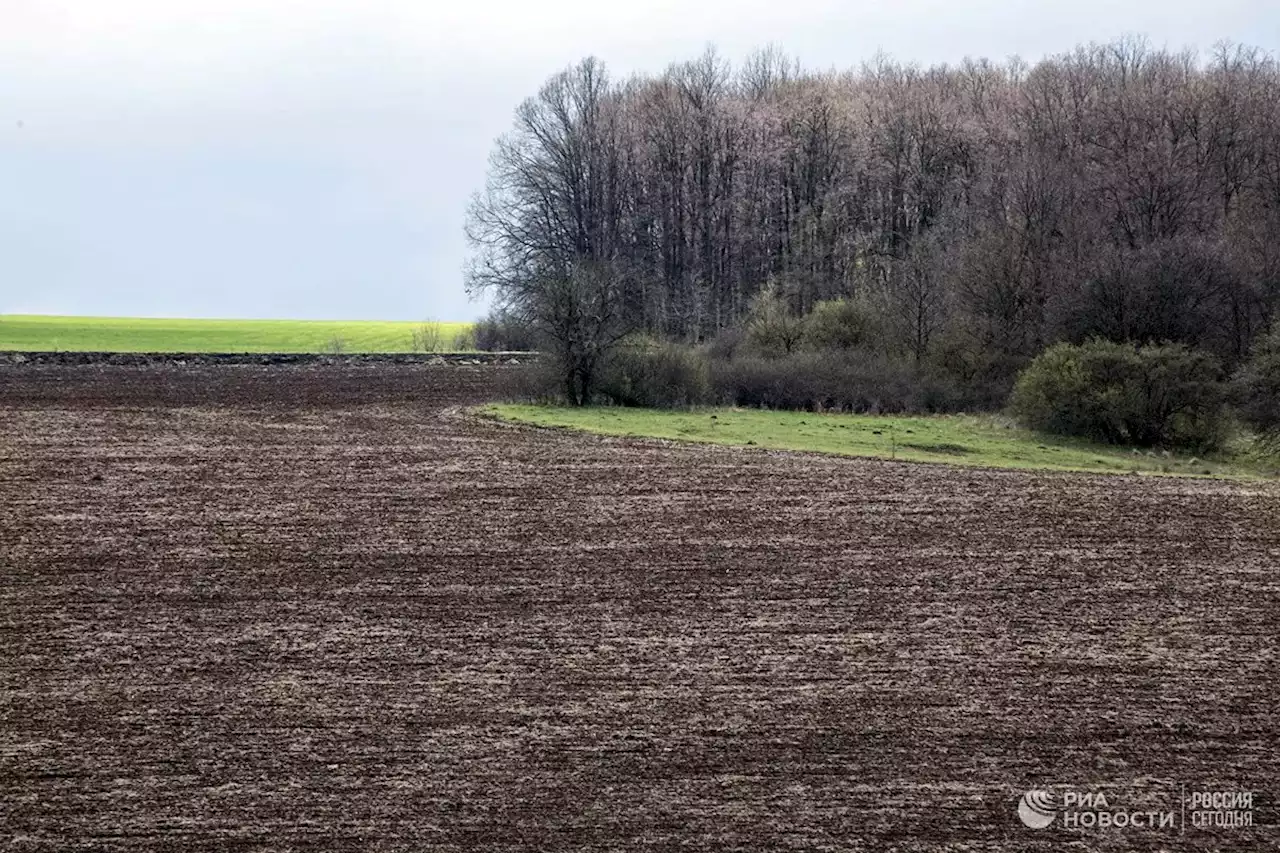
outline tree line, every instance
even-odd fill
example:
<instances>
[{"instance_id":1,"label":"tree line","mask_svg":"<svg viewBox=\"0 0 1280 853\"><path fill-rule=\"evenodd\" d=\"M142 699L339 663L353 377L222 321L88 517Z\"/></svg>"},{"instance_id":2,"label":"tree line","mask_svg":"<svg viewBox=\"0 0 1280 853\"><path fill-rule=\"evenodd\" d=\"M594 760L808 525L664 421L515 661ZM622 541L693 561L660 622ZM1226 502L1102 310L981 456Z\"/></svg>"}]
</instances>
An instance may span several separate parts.
<instances>
[{"instance_id":1,"label":"tree line","mask_svg":"<svg viewBox=\"0 0 1280 853\"><path fill-rule=\"evenodd\" d=\"M1141 39L1130 38L1029 62L975 60L924 68L879 57L848 71L809 71L773 47L758 52L736 68L713 50L658 74L615 80L594 57L556 74L516 111L514 127L495 144L486 186L474 199L466 226L474 250L466 276L470 290L493 292L500 307L551 332L570 368L567 391L573 400L613 339L633 330L689 344L711 340L746 321L764 292L798 316L831 299L850 299L874 314L881 356L948 372L962 382L1007 383L1047 346L1064 341L1173 342L1208 351L1229 369L1243 363L1280 308L1280 64L1260 48L1221 44L1209 56L1153 49Z\"/></svg>"}]
</instances>

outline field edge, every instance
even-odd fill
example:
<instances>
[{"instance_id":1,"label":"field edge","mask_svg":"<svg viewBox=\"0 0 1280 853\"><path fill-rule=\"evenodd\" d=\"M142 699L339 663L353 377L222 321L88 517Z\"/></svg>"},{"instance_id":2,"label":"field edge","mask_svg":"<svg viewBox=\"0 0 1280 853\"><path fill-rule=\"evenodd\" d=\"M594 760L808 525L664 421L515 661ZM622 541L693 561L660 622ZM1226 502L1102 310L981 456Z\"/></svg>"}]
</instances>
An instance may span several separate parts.
<instances>
[{"instance_id":1,"label":"field edge","mask_svg":"<svg viewBox=\"0 0 1280 853\"><path fill-rule=\"evenodd\" d=\"M574 408L541 404L495 402L471 407L469 412L487 420L542 429L565 430L607 437L643 439L863 459L975 469L1130 477L1140 476L1269 483L1277 482L1275 470L1240 459L1226 460L1136 455L1131 448L1113 448L1011 428L1005 429L1009 455L999 455L991 451L953 453L977 434L999 435L997 428L981 423L996 420L977 415L917 415L908 417L791 412L714 407L670 411L619 407ZM904 423L918 426L922 422L941 426L943 439L930 446L945 448L936 452L914 449L909 442L894 441L892 447L856 446L837 447L814 441L797 430L780 439L775 435L763 434L711 436L699 431L680 432L680 418L698 417L725 423L725 417L739 416L778 417L806 426L806 419L839 418L856 420L873 433L894 431L898 437L911 431ZM1044 455L1064 452L1074 462L1055 462ZM650 424L668 418L672 423L657 430ZM1088 456L1102 456L1094 465L1080 459ZM618 418L622 423L607 423L606 417Z\"/></svg>"}]
</instances>

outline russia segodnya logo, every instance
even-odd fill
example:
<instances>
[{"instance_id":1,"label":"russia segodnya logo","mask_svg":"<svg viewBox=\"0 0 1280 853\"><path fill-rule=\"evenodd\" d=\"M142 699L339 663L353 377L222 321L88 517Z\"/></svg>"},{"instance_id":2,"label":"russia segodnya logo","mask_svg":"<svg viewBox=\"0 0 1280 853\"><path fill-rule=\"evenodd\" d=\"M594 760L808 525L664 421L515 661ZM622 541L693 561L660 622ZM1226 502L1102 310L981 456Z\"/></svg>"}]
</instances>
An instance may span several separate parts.
<instances>
[{"instance_id":1,"label":"russia segodnya logo","mask_svg":"<svg viewBox=\"0 0 1280 853\"><path fill-rule=\"evenodd\" d=\"M1058 809L1054 796L1051 792L1043 790L1030 790L1021 799L1018 806L1019 817L1026 826L1033 829L1042 829L1048 827L1055 819Z\"/></svg>"}]
</instances>

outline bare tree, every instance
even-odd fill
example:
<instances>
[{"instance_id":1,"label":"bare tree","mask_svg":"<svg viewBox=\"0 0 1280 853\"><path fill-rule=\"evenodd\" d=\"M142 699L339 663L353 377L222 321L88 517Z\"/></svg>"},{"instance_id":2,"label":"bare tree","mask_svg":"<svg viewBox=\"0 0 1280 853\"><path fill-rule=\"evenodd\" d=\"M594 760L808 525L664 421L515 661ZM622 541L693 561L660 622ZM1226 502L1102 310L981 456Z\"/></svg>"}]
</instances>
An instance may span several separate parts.
<instances>
[{"instance_id":1,"label":"bare tree","mask_svg":"<svg viewBox=\"0 0 1280 853\"><path fill-rule=\"evenodd\" d=\"M620 279L613 270L586 261L574 266L568 275L551 277L541 282L528 306L534 326L551 344L552 353L560 366L566 399L571 406L583 406L591 403L600 364L605 356L631 328L622 310Z\"/></svg>"},{"instance_id":2,"label":"bare tree","mask_svg":"<svg viewBox=\"0 0 1280 853\"><path fill-rule=\"evenodd\" d=\"M912 246L904 260L894 266L889 274L887 292L899 332L900 341L917 365L925 363L935 336L946 323L946 291L942 258L943 246L935 237L918 239Z\"/></svg>"},{"instance_id":3,"label":"bare tree","mask_svg":"<svg viewBox=\"0 0 1280 853\"><path fill-rule=\"evenodd\" d=\"M442 347L443 337L442 325L437 321L427 320L411 330L412 343L414 351L427 353L439 351Z\"/></svg>"},{"instance_id":4,"label":"bare tree","mask_svg":"<svg viewBox=\"0 0 1280 853\"><path fill-rule=\"evenodd\" d=\"M591 58L549 80L537 97L527 101L518 109L515 130L500 140L492 158L489 185L473 202L466 232L476 252L466 278L469 291L493 290L502 306L531 320L551 343L563 369L566 397L573 406L590 402L596 364L623 329L622 285L617 276L622 247L620 151L617 119L619 106L602 63Z\"/></svg>"}]
</instances>

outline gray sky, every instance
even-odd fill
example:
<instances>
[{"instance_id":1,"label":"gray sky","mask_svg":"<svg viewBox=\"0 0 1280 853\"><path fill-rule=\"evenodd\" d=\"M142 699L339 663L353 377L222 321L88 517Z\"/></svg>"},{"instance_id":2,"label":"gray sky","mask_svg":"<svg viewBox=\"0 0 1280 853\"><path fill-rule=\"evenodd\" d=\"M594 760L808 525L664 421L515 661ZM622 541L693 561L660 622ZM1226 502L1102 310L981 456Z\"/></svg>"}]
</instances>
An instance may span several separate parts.
<instances>
[{"instance_id":1,"label":"gray sky","mask_svg":"<svg viewBox=\"0 0 1280 853\"><path fill-rule=\"evenodd\" d=\"M514 107L552 73L590 53L603 58L615 74L661 70L672 61L695 58L709 42L734 61L771 41L812 68L852 67L881 50L905 62L955 62L967 56L1035 58L1128 33L1146 35L1155 46L1208 48L1222 38L1280 51L1280 5L1273 0L1013 2L1009 0L714 0L629 3L606 0L467 0L446 4L408 0L0 0L0 313L344 319L469 319L483 310L462 291L463 220L469 195L482 185L492 140L508 128Z\"/></svg>"}]
</instances>

